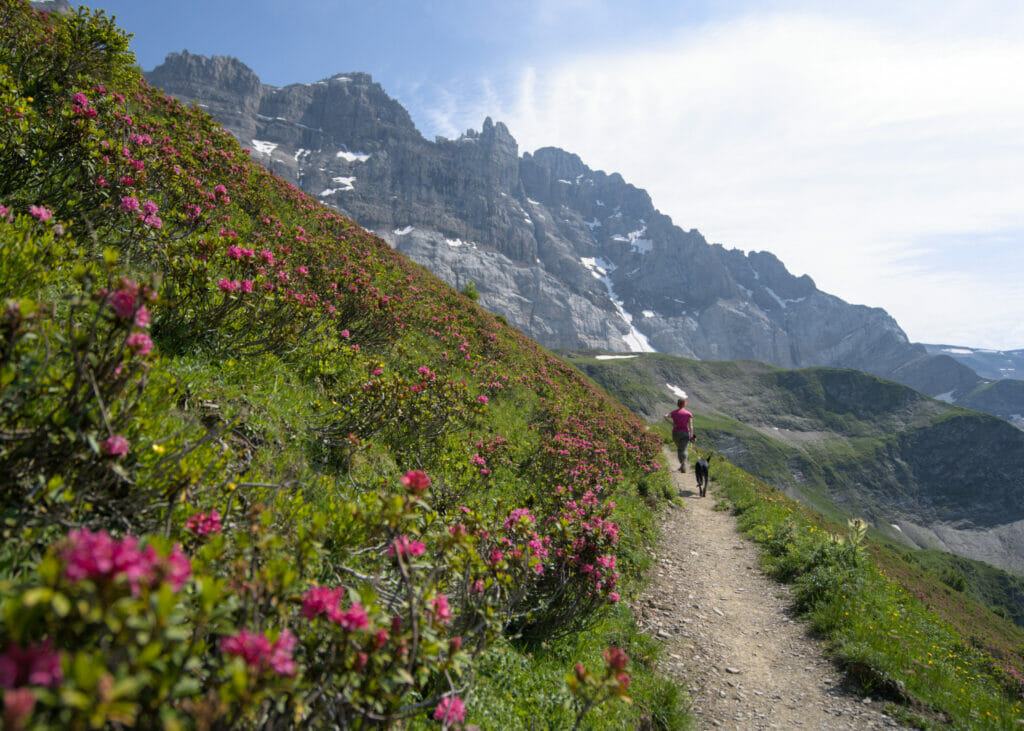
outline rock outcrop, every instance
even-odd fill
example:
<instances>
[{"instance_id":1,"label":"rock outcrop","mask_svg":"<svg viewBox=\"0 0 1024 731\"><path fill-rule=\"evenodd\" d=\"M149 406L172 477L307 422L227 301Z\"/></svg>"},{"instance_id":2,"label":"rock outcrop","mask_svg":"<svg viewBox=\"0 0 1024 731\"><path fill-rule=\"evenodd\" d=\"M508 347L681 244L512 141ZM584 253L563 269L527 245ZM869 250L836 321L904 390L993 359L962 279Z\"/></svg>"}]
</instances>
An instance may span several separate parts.
<instances>
[{"instance_id":1,"label":"rock outcrop","mask_svg":"<svg viewBox=\"0 0 1024 731\"><path fill-rule=\"evenodd\" d=\"M968 393L982 382L968 370L937 362L909 339L885 310L849 304L818 289L809 276L794 277L776 257L766 252L745 253L709 244L697 230L684 231L654 207L647 193L614 174L589 169L576 155L551 147L520 156L516 142L504 124L486 118L480 131L470 130L456 140L427 141L416 129L408 113L365 73L344 73L313 83L275 87L264 84L236 58L197 56L184 51L147 74L149 82L210 111L261 163L373 231L459 289L472 280L480 294L480 303L547 347L662 352L708 360L757 359L787 368L818 365L850 367L896 379L932 395Z\"/></svg>"}]
</instances>

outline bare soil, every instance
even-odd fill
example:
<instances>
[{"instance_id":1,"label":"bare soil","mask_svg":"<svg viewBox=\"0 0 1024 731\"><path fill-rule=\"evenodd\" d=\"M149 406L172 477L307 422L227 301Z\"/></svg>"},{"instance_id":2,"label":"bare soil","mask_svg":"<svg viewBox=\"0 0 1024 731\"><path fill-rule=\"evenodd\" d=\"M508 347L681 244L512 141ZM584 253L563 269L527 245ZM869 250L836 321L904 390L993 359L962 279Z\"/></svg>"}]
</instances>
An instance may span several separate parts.
<instances>
[{"instance_id":1,"label":"bare soil","mask_svg":"<svg viewBox=\"0 0 1024 731\"><path fill-rule=\"evenodd\" d=\"M902 728L897 721L885 713L886 702L863 696L825 652L824 643L812 636L806 626L790 614L787 588L759 572L756 546L739 535L730 511L715 510L714 466L712 462L712 484L706 498L699 498L693 473L673 473L674 484L684 505L670 507L663 516L661 541L648 587L634 606L641 627L665 644L661 670L686 684L692 701L691 711L699 728L762 729L859 729ZM674 453L666 449L666 458L678 470Z\"/></svg>"}]
</instances>

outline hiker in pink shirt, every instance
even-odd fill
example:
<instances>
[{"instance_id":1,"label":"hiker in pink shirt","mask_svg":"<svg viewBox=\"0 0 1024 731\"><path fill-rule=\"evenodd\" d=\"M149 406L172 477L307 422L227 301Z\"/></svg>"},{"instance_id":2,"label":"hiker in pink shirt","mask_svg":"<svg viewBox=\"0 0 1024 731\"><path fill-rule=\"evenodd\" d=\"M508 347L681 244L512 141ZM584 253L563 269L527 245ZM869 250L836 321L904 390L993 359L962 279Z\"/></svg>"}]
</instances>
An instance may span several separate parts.
<instances>
[{"instance_id":1,"label":"hiker in pink shirt","mask_svg":"<svg viewBox=\"0 0 1024 731\"><path fill-rule=\"evenodd\" d=\"M680 471L685 473L687 466L687 457L689 442L696 439L693 432L693 415L685 407L686 401L685 393L677 402L677 409L666 414L664 418L673 424L672 437L677 449L677 453L680 463Z\"/></svg>"}]
</instances>

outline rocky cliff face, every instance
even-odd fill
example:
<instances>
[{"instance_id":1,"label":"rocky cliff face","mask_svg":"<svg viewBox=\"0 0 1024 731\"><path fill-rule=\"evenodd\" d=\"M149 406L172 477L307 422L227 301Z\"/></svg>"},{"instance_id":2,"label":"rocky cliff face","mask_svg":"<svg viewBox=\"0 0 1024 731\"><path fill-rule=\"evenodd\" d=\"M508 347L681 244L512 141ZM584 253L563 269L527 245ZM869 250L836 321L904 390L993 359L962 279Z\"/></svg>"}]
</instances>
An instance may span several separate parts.
<instances>
[{"instance_id":1,"label":"rocky cliff face","mask_svg":"<svg viewBox=\"0 0 1024 731\"><path fill-rule=\"evenodd\" d=\"M212 113L263 164L370 229L459 289L472 279L480 293L480 303L549 348L663 352L707 360L755 359L786 367L825 365L850 367L897 379L933 395L966 393L980 382L972 373L932 363L922 346L911 344L896 322L881 309L851 305L817 289L810 277L794 277L767 251L747 254L707 243L697 230L684 231L655 209L647 193L615 175L589 169L576 155L551 147L522 155L506 126L486 118L480 131L469 131L458 139L427 141L418 133L407 112L365 73L340 74L314 83L277 88L263 84L241 61L224 57L207 58L186 52L172 55L146 76L151 83Z\"/></svg>"}]
</instances>

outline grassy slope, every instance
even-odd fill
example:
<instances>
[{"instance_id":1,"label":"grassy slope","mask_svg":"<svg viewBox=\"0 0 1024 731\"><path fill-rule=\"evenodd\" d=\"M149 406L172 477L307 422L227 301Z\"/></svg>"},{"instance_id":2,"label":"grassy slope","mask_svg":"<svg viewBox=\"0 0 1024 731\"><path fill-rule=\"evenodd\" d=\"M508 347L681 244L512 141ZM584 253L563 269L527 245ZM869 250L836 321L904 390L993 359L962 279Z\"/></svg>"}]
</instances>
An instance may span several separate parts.
<instances>
[{"instance_id":1,"label":"grassy slope","mask_svg":"<svg viewBox=\"0 0 1024 731\"><path fill-rule=\"evenodd\" d=\"M792 583L796 607L829 642L835 654L870 695L900 702L892 711L908 723L925 727L948 724L964 728L1015 728L1023 713L1020 701L1024 678L1024 631L983 608L884 546L867 543L848 526L839 526L725 462L716 468L714 479L737 515L741 531L761 545L764 568L778 579Z\"/></svg>"},{"instance_id":2,"label":"grassy slope","mask_svg":"<svg viewBox=\"0 0 1024 731\"><path fill-rule=\"evenodd\" d=\"M84 671L64 674L65 687L84 699L79 709L59 695L41 695L34 719L56 725L128 715L147 723L235 717L253 724L294 721L347 723L362 717L426 721L442 694L466 696L470 722L500 709L527 727L539 716L569 727L589 700L625 694L625 685L605 675L602 650L614 643L632 653L633 704L600 705L587 722L616 728L650 719L674 727L683 718L678 690L650 673L655 648L639 635L618 595L635 591L654 539L653 514L667 481L655 463L659 442L623 407L558 360L357 226L262 169L200 110L187 108L142 82L122 35L102 17L32 14L18 0L2 0L0 200L0 282L6 310L0 387L4 529L0 560L5 600L0 646L54 641L66 667L105 667L90 660L98 642L119 652L105 660L113 674L136 679L122 687L116 708L94 687L107 680ZM162 662L121 635L112 638L64 610L22 618L42 581L74 597L103 583L79 584L46 569L64 559L57 539L73 526L180 541L191 560L192 583L160 604L210 644L168 638ZM298 634L297 674L261 672L215 649L239 627ZM370 626L352 632L300 614L307 591L316 585L340 587L345 602L365 606ZM113 584L71 606L103 613L114 596L158 629L167 625L121 583ZM224 532L197 536L189 517L216 509ZM425 470L433 484L417 497L398 480L409 470ZM393 554L399 538L424 542L427 551L407 564ZM577 660L593 671L573 694L564 681ZM453 617L445 618L436 597L449 596ZM541 676L548 684L542 697L532 691ZM115 307L114 295L127 298L127 312ZM514 507L529 514L509 521Z\"/></svg>"}]
</instances>

